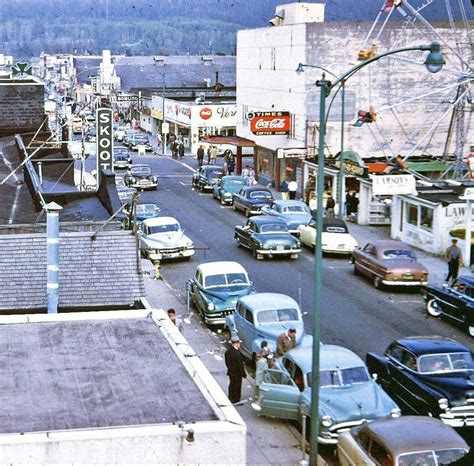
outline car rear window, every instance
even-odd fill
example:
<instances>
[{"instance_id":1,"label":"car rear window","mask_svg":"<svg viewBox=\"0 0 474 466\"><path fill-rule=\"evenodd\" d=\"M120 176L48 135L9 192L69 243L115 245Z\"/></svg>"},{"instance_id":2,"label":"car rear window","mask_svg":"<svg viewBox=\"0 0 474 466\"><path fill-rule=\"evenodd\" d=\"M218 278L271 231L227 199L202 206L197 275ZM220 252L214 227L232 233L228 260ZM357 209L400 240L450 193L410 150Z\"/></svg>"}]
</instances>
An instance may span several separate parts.
<instances>
[{"instance_id":1,"label":"car rear window","mask_svg":"<svg viewBox=\"0 0 474 466\"><path fill-rule=\"evenodd\" d=\"M261 225L260 230L261 233L269 233L288 232L288 229L286 225L282 224L267 224L265 225Z\"/></svg>"},{"instance_id":2,"label":"car rear window","mask_svg":"<svg viewBox=\"0 0 474 466\"><path fill-rule=\"evenodd\" d=\"M272 194L266 191L253 191L251 192L250 193L250 198L252 199L256 199L261 198L270 199Z\"/></svg>"},{"instance_id":3,"label":"car rear window","mask_svg":"<svg viewBox=\"0 0 474 466\"><path fill-rule=\"evenodd\" d=\"M415 259L415 255L412 251L408 250L398 249L393 249L389 250L385 250L383 253L383 258L388 259L404 258L408 258Z\"/></svg>"},{"instance_id":4,"label":"car rear window","mask_svg":"<svg viewBox=\"0 0 474 466\"><path fill-rule=\"evenodd\" d=\"M402 466L414 466L437 465L446 465L454 463L463 457L466 453L464 449L445 449L447 450L425 451L403 454L399 456L397 465Z\"/></svg>"},{"instance_id":5,"label":"car rear window","mask_svg":"<svg viewBox=\"0 0 474 466\"><path fill-rule=\"evenodd\" d=\"M299 321L298 315L298 311L295 309L276 309L272 310L261 311L258 313L257 318L258 323L270 323L292 321Z\"/></svg>"},{"instance_id":6,"label":"car rear window","mask_svg":"<svg viewBox=\"0 0 474 466\"><path fill-rule=\"evenodd\" d=\"M292 214L293 213L304 213L308 211L303 207L305 206L295 205L293 206L287 206L283 208L283 212L286 213Z\"/></svg>"}]
</instances>

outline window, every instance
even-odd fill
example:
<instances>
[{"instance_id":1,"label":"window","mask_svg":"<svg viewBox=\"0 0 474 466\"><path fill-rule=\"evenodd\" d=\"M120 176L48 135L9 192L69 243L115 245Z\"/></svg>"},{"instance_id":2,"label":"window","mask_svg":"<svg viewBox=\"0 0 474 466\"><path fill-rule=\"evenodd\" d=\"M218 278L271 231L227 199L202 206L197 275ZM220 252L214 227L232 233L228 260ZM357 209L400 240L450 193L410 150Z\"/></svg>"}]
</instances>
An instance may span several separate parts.
<instances>
[{"instance_id":1,"label":"window","mask_svg":"<svg viewBox=\"0 0 474 466\"><path fill-rule=\"evenodd\" d=\"M276 370L271 370L269 369L264 372L263 378L263 382L271 384L288 385L294 385L293 382L290 377L286 374L280 371Z\"/></svg>"},{"instance_id":2,"label":"window","mask_svg":"<svg viewBox=\"0 0 474 466\"><path fill-rule=\"evenodd\" d=\"M415 205L408 203L407 204L407 222L412 225L417 226L418 226L418 207Z\"/></svg>"},{"instance_id":3,"label":"window","mask_svg":"<svg viewBox=\"0 0 474 466\"><path fill-rule=\"evenodd\" d=\"M370 436L365 432L361 432L358 436L358 442L361 447L366 451L368 451L369 447L370 440Z\"/></svg>"},{"instance_id":4,"label":"window","mask_svg":"<svg viewBox=\"0 0 474 466\"><path fill-rule=\"evenodd\" d=\"M391 346L387 351L387 355L391 356L394 359L398 361L401 361L401 358L404 350L400 347L395 345L393 346Z\"/></svg>"},{"instance_id":5,"label":"window","mask_svg":"<svg viewBox=\"0 0 474 466\"><path fill-rule=\"evenodd\" d=\"M286 369L291 376L292 374L295 366L293 362L289 359L288 358L284 358L284 362L283 364Z\"/></svg>"},{"instance_id":6,"label":"window","mask_svg":"<svg viewBox=\"0 0 474 466\"><path fill-rule=\"evenodd\" d=\"M408 351L404 351L402 355L402 358L401 363L410 369L415 370L416 372L417 368L416 357Z\"/></svg>"},{"instance_id":7,"label":"window","mask_svg":"<svg viewBox=\"0 0 474 466\"><path fill-rule=\"evenodd\" d=\"M239 304L237 307L237 311L239 314L239 315L243 317L245 312L245 308L243 304Z\"/></svg>"},{"instance_id":8,"label":"window","mask_svg":"<svg viewBox=\"0 0 474 466\"><path fill-rule=\"evenodd\" d=\"M433 227L433 218L434 210L431 208L423 206L420 206L420 227L425 230L432 231Z\"/></svg>"},{"instance_id":9,"label":"window","mask_svg":"<svg viewBox=\"0 0 474 466\"><path fill-rule=\"evenodd\" d=\"M294 376L293 378L296 385L299 389L301 391L305 390L304 389L304 378L302 370L296 365L295 366L295 371Z\"/></svg>"},{"instance_id":10,"label":"window","mask_svg":"<svg viewBox=\"0 0 474 466\"><path fill-rule=\"evenodd\" d=\"M389 466L393 465L393 463L389 454L380 444L374 441L373 440L371 444L370 453L371 457L375 460L382 466Z\"/></svg>"},{"instance_id":11,"label":"window","mask_svg":"<svg viewBox=\"0 0 474 466\"><path fill-rule=\"evenodd\" d=\"M278 309L273 310L267 310L259 312L257 319L260 324L281 322L294 321L299 321L299 315L296 309Z\"/></svg>"},{"instance_id":12,"label":"window","mask_svg":"<svg viewBox=\"0 0 474 466\"><path fill-rule=\"evenodd\" d=\"M251 311L247 309L245 313L245 319L249 322L253 324L254 322L253 315Z\"/></svg>"}]
</instances>

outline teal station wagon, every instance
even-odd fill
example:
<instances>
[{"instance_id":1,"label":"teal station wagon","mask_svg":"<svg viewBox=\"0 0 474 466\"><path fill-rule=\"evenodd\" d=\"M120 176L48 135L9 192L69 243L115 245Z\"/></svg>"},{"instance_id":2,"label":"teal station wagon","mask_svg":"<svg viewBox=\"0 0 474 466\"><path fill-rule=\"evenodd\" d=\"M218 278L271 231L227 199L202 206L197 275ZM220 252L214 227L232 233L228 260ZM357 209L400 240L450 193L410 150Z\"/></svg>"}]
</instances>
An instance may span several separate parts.
<instances>
[{"instance_id":1,"label":"teal station wagon","mask_svg":"<svg viewBox=\"0 0 474 466\"><path fill-rule=\"evenodd\" d=\"M393 400L370 377L364 362L354 352L339 346L322 344L320 352L320 382L319 429L318 442L322 444L337 444L339 433L368 421L400 416L400 410ZM277 368L266 371L260 387L261 397L259 402L251 405L259 414L271 417L302 421L302 413L309 415L311 402L312 368L312 347L301 346L289 351L277 361Z\"/></svg>"}]
</instances>

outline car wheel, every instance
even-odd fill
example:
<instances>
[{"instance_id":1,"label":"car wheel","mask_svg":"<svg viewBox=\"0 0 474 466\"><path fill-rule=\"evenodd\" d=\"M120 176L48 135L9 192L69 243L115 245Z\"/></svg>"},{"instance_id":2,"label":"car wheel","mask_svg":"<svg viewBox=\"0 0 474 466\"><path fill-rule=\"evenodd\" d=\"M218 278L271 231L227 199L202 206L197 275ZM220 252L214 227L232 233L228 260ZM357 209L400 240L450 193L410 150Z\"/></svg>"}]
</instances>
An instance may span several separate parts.
<instances>
[{"instance_id":1,"label":"car wheel","mask_svg":"<svg viewBox=\"0 0 474 466\"><path fill-rule=\"evenodd\" d=\"M438 317L441 315L441 311L437 302L436 299L432 298L427 301L426 305L426 309L427 313L433 317ZM473 334L470 336L474 336L474 332Z\"/></svg>"},{"instance_id":2,"label":"car wheel","mask_svg":"<svg viewBox=\"0 0 474 466\"><path fill-rule=\"evenodd\" d=\"M232 206L234 211L237 211L237 208L235 203L234 202Z\"/></svg>"},{"instance_id":3,"label":"car wheel","mask_svg":"<svg viewBox=\"0 0 474 466\"><path fill-rule=\"evenodd\" d=\"M204 192L204 188L203 185L199 185L199 190L202 194Z\"/></svg>"},{"instance_id":4,"label":"car wheel","mask_svg":"<svg viewBox=\"0 0 474 466\"><path fill-rule=\"evenodd\" d=\"M353 271L354 275L358 276L359 274L360 276L360 272L357 267L355 263L354 262L354 267Z\"/></svg>"},{"instance_id":5,"label":"car wheel","mask_svg":"<svg viewBox=\"0 0 474 466\"><path fill-rule=\"evenodd\" d=\"M258 260L262 260L263 259L263 255L258 253L257 254L257 250L254 250L253 253L254 258Z\"/></svg>"},{"instance_id":6,"label":"car wheel","mask_svg":"<svg viewBox=\"0 0 474 466\"><path fill-rule=\"evenodd\" d=\"M242 246L237 236L236 239L235 237L236 243L238 248L241 248Z\"/></svg>"},{"instance_id":7,"label":"car wheel","mask_svg":"<svg viewBox=\"0 0 474 466\"><path fill-rule=\"evenodd\" d=\"M376 289L380 289L382 286L382 281L380 277L379 276L375 276L373 282L374 286Z\"/></svg>"}]
</instances>

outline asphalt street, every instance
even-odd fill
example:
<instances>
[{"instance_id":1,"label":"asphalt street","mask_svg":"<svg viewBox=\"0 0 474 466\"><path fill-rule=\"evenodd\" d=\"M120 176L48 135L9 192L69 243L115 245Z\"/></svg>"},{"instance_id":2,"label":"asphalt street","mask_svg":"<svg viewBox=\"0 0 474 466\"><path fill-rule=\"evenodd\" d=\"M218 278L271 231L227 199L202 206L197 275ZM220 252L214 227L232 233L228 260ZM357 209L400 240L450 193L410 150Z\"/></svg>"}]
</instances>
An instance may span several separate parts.
<instances>
[{"instance_id":1,"label":"asphalt street","mask_svg":"<svg viewBox=\"0 0 474 466\"><path fill-rule=\"evenodd\" d=\"M298 301L304 314L306 331L312 334L314 286L314 262L312 250L304 249L298 260L282 259L266 259L258 262L246 249L237 248L233 235L235 225L245 222L245 217L228 206L224 207L209 194L202 194L191 186L192 169L196 167L196 160L186 156L182 161L155 155L142 157L134 156L134 163L146 163L152 166L159 179L159 191L150 191L140 194L140 202L144 201L157 203L161 209L161 215L174 216L180 221L187 234L195 243L198 252L190 262L162 262L162 274L180 298L185 301L185 281L194 275L197 264L210 261L231 260L241 263L246 269L258 292L277 292L289 295ZM324 343L339 344L352 350L364 358L368 351L381 352L395 339L410 335L442 335L471 346L472 342L462 328L457 328L451 323L426 317L422 300L419 292L402 290L376 290L368 280L353 275L353 268L348 258L325 257L322 270L323 288L321 319L321 338Z\"/></svg>"}]
</instances>

